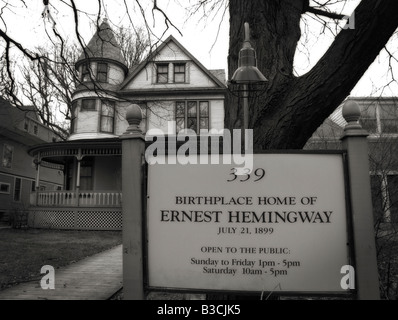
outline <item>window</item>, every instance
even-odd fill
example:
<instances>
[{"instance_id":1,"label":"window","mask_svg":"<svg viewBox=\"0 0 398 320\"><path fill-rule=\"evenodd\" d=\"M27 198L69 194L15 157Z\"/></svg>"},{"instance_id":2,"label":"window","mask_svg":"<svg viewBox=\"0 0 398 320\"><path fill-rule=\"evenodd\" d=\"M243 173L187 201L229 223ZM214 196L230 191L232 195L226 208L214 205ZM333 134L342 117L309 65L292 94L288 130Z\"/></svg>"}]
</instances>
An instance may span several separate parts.
<instances>
[{"instance_id":1,"label":"window","mask_svg":"<svg viewBox=\"0 0 398 320\"><path fill-rule=\"evenodd\" d=\"M157 77L156 82L159 83L168 83L168 64L158 64L157 67Z\"/></svg>"},{"instance_id":2,"label":"window","mask_svg":"<svg viewBox=\"0 0 398 320\"><path fill-rule=\"evenodd\" d=\"M374 104L369 104L371 105L367 105L361 110L361 114L360 123L364 129L368 131L370 133L374 133L378 132L377 118L376 115L376 105Z\"/></svg>"},{"instance_id":3,"label":"window","mask_svg":"<svg viewBox=\"0 0 398 320\"><path fill-rule=\"evenodd\" d=\"M3 151L2 166L6 168L12 168L12 164L14 148L13 146L6 144L4 144L3 147Z\"/></svg>"},{"instance_id":4,"label":"window","mask_svg":"<svg viewBox=\"0 0 398 320\"><path fill-rule=\"evenodd\" d=\"M86 63L82 65L81 81L84 82L89 81L90 79L90 67L89 63Z\"/></svg>"},{"instance_id":5,"label":"window","mask_svg":"<svg viewBox=\"0 0 398 320\"><path fill-rule=\"evenodd\" d=\"M5 194L10 194L10 185L11 184L7 183L0 182L0 193Z\"/></svg>"},{"instance_id":6,"label":"window","mask_svg":"<svg viewBox=\"0 0 398 320\"><path fill-rule=\"evenodd\" d=\"M95 111L96 109L96 100L94 99L84 99L82 100L81 111Z\"/></svg>"},{"instance_id":7,"label":"window","mask_svg":"<svg viewBox=\"0 0 398 320\"><path fill-rule=\"evenodd\" d=\"M108 76L108 64L106 63L98 63L97 66L97 80L100 82L107 82Z\"/></svg>"},{"instance_id":8,"label":"window","mask_svg":"<svg viewBox=\"0 0 398 320\"><path fill-rule=\"evenodd\" d=\"M184 129L190 129L196 132L196 133L200 133L200 130L209 129L209 101L176 101L176 132L178 133Z\"/></svg>"},{"instance_id":9,"label":"window","mask_svg":"<svg viewBox=\"0 0 398 320\"><path fill-rule=\"evenodd\" d=\"M174 67L174 82L177 83L185 83L185 64L183 63L179 63L181 64L175 64Z\"/></svg>"},{"instance_id":10,"label":"window","mask_svg":"<svg viewBox=\"0 0 398 320\"><path fill-rule=\"evenodd\" d=\"M114 127L115 107L115 102L113 101L102 101L101 106L100 132L104 132L109 133L114 133Z\"/></svg>"},{"instance_id":11,"label":"window","mask_svg":"<svg viewBox=\"0 0 398 320\"><path fill-rule=\"evenodd\" d=\"M24 121L24 130L27 131L29 130L29 121L30 120L26 119Z\"/></svg>"},{"instance_id":12,"label":"window","mask_svg":"<svg viewBox=\"0 0 398 320\"><path fill-rule=\"evenodd\" d=\"M395 105L391 104L385 104L381 103L379 107L379 111L380 121L381 132L386 133L398 133L398 115L397 108Z\"/></svg>"},{"instance_id":13,"label":"window","mask_svg":"<svg viewBox=\"0 0 398 320\"><path fill-rule=\"evenodd\" d=\"M38 133L38 125L36 124L34 124L33 128L33 132L36 136Z\"/></svg>"},{"instance_id":14,"label":"window","mask_svg":"<svg viewBox=\"0 0 398 320\"><path fill-rule=\"evenodd\" d=\"M387 175L387 185L389 201L390 218L391 222L396 223L398 222L398 175Z\"/></svg>"},{"instance_id":15,"label":"window","mask_svg":"<svg viewBox=\"0 0 398 320\"><path fill-rule=\"evenodd\" d=\"M21 194L22 182L21 178L15 178L14 191L14 201L18 201L17 202L21 200Z\"/></svg>"},{"instance_id":16,"label":"window","mask_svg":"<svg viewBox=\"0 0 398 320\"><path fill-rule=\"evenodd\" d=\"M360 123L364 129L366 129L369 133L378 134L386 133L387 134L398 134L398 108L394 103L383 101L380 102L375 102L368 105L361 105L361 114Z\"/></svg>"},{"instance_id":17,"label":"window","mask_svg":"<svg viewBox=\"0 0 398 320\"><path fill-rule=\"evenodd\" d=\"M81 161L80 176L80 190L92 190L93 186L93 158L88 158L86 159Z\"/></svg>"},{"instance_id":18,"label":"window","mask_svg":"<svg viewBox=\"0 0 398 320\"><path fill-rule=\"evenodd\" d=\"M35 181L31 181L31 190L32 192L36 191L36 182Z\"/></svg>"},{"instance_id":19,"label":"window","mask_svg":"<svg viewBox=\"0 0 398 320\"><path fill-rule=\"evenodd\" d=\"M75 133L76 131L76 119L77 121L76 117L77 105L77 101L74 101L72 104L71 112L70 129L70 134Z\"/></svg>"}]
</instances>

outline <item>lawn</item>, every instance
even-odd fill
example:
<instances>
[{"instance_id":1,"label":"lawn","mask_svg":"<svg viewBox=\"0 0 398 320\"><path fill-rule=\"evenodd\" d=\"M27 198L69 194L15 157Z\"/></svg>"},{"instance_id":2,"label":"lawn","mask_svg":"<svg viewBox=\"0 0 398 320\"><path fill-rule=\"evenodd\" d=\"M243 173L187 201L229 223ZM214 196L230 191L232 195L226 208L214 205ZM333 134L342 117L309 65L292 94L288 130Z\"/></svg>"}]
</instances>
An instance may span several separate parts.
<instances>
[{"instance_id":1,"label":"lawn","mask_svg":"<svg viewBox=\"0 0 398 320\"><path fill-rule=\"evenodd\" d=\"M49 230L29 229L25 230L17 229L0 229L0 290L18 283L31 280L40 279L43 275L40 274L41 267L45 265L50 265L56 268L72 263L94 254L113 247L122 243L122 232L114 231L67 231Z\"/></svg>"}]
</instances>

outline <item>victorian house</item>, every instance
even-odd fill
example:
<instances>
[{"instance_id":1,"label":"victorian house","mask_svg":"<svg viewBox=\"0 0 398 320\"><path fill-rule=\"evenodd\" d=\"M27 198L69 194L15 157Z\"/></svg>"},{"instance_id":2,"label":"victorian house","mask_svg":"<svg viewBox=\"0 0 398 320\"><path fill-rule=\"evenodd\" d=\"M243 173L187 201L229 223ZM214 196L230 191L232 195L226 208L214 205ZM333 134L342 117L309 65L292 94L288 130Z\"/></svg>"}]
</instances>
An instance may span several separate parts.
<instances>
[{"instance_id":1,"label":"victorian house","mask_svg":"<svg viewBox=\"0 0 398 320\"><path fill-rule=\"evenodd\" d=\"M126 131L128 124L125 118L126 108L132 104L137 104L142 108L143 118L141 128L145 132L151 129L158 129L167 134L177 134L182 129L189 128L198 133L213 129L222 130L224 126L225 72L221 70L208 70L171 35L140 64L131 70L128 69L108 22L104 21L86 47L75 65L81 77L73 96L73 106L70 136L66 141L35 145L29 151L39 165L36 175L41 176L41 164L59 165L63 168L64 178L62 190L51 191L36 189L32 195L29 219L31 226L43 228L75 229L120 230L122 226L121 141L119 137Z\"/></svg>"}]
</instances>

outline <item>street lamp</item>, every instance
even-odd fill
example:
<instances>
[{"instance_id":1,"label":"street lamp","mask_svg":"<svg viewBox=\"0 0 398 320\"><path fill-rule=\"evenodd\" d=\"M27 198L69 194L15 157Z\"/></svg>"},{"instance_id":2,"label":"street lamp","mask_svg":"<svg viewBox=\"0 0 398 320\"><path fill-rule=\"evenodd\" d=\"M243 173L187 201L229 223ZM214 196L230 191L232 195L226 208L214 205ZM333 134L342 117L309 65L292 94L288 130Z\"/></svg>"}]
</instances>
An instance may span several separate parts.
<instances>
[{"instance_id":1,"label":"street lamp","mask_svg":"<svg viewBox=\"0 0 398 320\"><path fill-rule=\"evenodd\" d=\"M244 130L248 129L249 124L248 107L248 95L249 91L248 86L250 84L263 84L268 81L265 77L257 67L256 51L252 47L250 41L250 32L249 25L247 22L244 24L245 32L245 38L242 49L240 50L239 55L238 69L234 73L230 81L231 84L243 85L243 109L244 119L243 123L244 127Z\"/></svg>"}]
</instances>

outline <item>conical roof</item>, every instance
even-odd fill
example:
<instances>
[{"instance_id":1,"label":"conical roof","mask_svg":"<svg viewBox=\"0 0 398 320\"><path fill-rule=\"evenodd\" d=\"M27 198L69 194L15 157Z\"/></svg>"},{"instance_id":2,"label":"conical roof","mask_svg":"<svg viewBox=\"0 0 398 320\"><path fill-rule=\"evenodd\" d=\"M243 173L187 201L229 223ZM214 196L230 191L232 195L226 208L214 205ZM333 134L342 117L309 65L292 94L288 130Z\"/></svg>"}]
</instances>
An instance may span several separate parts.
<instances>
[{"instance_id":1,"label":"conical roof","mask_svg":"<svg viewBox=\"0 0 398 320\"><path fill-rule=\"evenodd\" d=\"M100 58L105 59L112 60L121 64L127 69L125 60L122 55L120 47L116 40L115 35L113 31L105 18L94 35L76 62L76 69L86 58Z\"/></svg>"}]
</instances>

